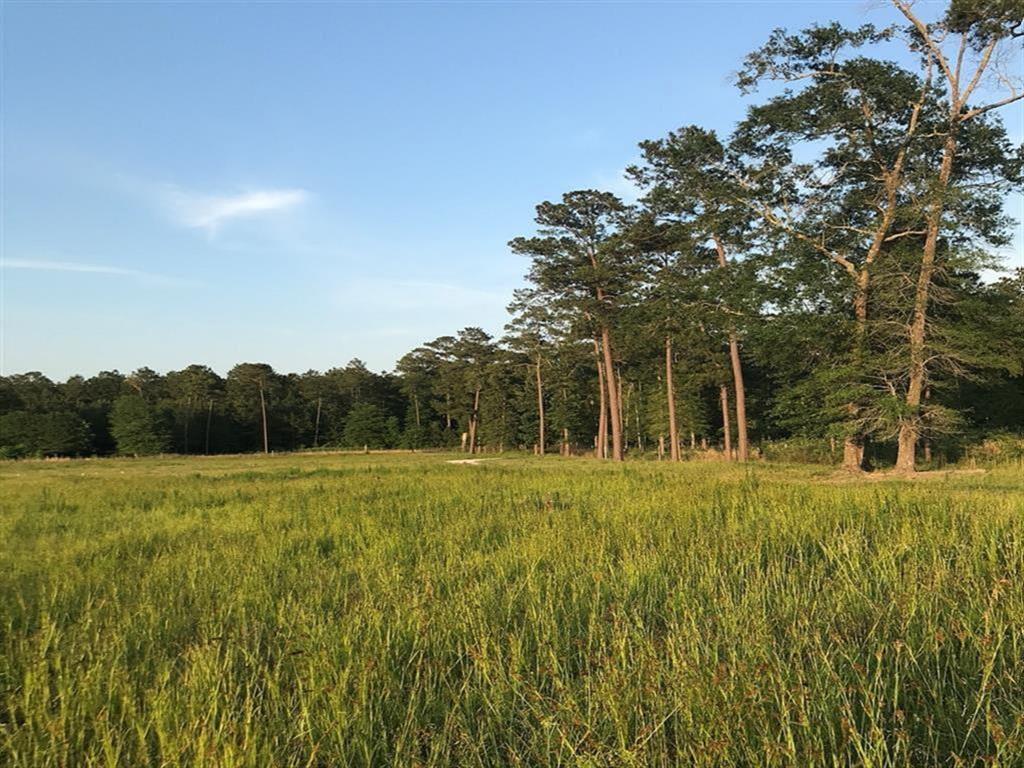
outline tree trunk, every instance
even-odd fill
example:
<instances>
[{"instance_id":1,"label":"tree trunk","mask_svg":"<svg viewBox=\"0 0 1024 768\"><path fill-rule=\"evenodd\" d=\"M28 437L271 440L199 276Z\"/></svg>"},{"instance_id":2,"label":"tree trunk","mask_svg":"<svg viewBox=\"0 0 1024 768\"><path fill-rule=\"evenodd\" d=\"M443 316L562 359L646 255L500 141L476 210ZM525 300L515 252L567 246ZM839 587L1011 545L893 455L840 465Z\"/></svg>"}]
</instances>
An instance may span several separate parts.
<instances>
[{"instance_id":1,"label":"tree trunk","mask_svg":"<svg viewBox=\"0 0 1024 768\"><path fill-rule=\"evenodd\" d=\"M747 461L749 457L749 447L747 427L747 419L745 405L745 385L739 353L737 336L735 331L730 331L729 336L730 357L731 361L736 399L736 411L738 446L738 460Z\"/></svg>"},{"instance_id":2,"label":"tree trunk","mask_svg":"<svg viewBox=\"0 0 1024 768\"><path fill-rule=\"evenodd\" d=\"M672 461L680 461L680 442L676 414L675 396L673 378L673 366L672 343L670 336L666 336L665 345L665 372L670 448L670 457Z\"/></svg>"},{"instance_id":3,"label":"tree trunk","mask_svg":"<svg viewBox=\"0 0 1024 768\"><path fill-rule=\"evenodd\" d=\"M607 459L608 431L608 411L606 378L598 341L595 338L595 352L597 359L596 363L599 381L599 419L596 450L598 458Z\"/></svg>"},{"instance_id":4,"label":"tree trunk","mask_svg":"<svg viewBox=\"0 0 1024 768\"><path fill-rule=\"evenodd\" d=\"M562 438L561 455L568 457L570 454L569 435L568 428L563 428Z\"/></svg>"},{"instance_id":5,"label":"tree trunk","mask_svg":"<svg viewBox=\"0 0 1024 768\"><path fill-rule=\"evenodd\" d=\"M735 329L730 324L729 335L729 346L734 388L736 396L736 409L738 448L738 457L740 461L747 461L749 457L749 448L745 399L745 387L741 361L739 354L738 339ZM728 262L723 244L717 235L713 235L720 269L728 268Z\"/></svg>"},{"instance_id":6,"label":"tree trunk","mask_svg":"<svg viewBox=\"0 0 1024 768\"><path fill-rule=\"evenodd\" d=\"M264 390L262 382L260 382L259 390L260 398L262 420L263 442L264 453L269 454L269 444L268 431L267 414Z\"/></svg>"},{"instance_id":7,"label":"tree trunk","mask_svg":"<svg viewBox=\"0 0 1024 768\"><path fill-rule=\"evenodd\" d=\"M896 470L900 472L914 472L916 469L916 461L917 431L916 426L909 422L904 422L900 429L898 436L898 450L896 466Z\"/></svg>"},{"instance_id":8,"label":"tree trunk","mask_svg":"<svg viewBox=\"0 0 1024 768\"><path fill-rule=\"evenodd\" d=\"M473 454L477 453L477 435L479 412L480 388L476 387L474 394L474 398L472 414L469 423L469 453Z\"/></svg>"},{"instance_id":9,"label":"tree trunk","mask_svg":"<svg viewBox=\"0 0 1024 768\"><path fill-rule=\"evenodd\" d=\"M314 448L318 447L319 432L320 426L322 402L322 398L318 398L315 422Z\"/></svg>"},{"instance_id":10,"label":"tree trunk","mask_svg":"<svg viewBox=\"0 0 1024 768\"><path fill-rule=\"evenodd\" d=\"M868 309L868 295L870 276L868 268L881 246L885 229L877 235L872 245L867 258L868 263L860 269L856 276L856 286L853 303L855 319L855 334L853 354L854 360L858 367L863 358L867 331ZM865 469L865 441L863 436L857 433L855 426L848 427L853 432L844 438L843 451L843 468L850 471L860 471ZM853 402L846 406L851 422L855 419L857 407Z\"/></svg>"},{"instance_id":11,"label":"tree trunk","mask_svg":"<svg viewBox=\"0 0 1024 768\"><path fill-rule=\"evenodd\" d=\"M539 355L536 361L536 385L539 421L539 454L544 456L546 443L545 424L545 417L541 363L541 359Z\"/></svg>"},{"instance_id":12,"label":"tree trunk","mask_svg":"<svg viewBox=\"0 0 1024 768\"><path fill-rule=\"evenodd\" d=\"M919 435L919 412L922 395L926 382L926 336L928 303L931 284L934 276L936 255L944 204L944 197L950 180L956 149L956 135L952 127L945 141L936 194L927 215L926 236L915 293L913 315L909 333L909 377L906 400L910 416L901 423L898 441L897 470L907 472L915 471L916 447Z\"/></svg>"},{"instance_id":13,"label":"tree trunk","mask_svg":"<svg viewBox=\"0 0 1024 768\"><path fill-rule=\"evenodd\" d=\"M611 346L610 333L608 327L603 327L601 333L602 347L605 369L605 381L608 394L608 409L610 413L610 420L612 444L611 457L615 462L624 460L622 425L622 412Z\"/></svg>"},{"instance_id":14,"label":"tree trunk","mask_svg":"<svg viewBox=\"0 0 1024 768\"><path fill-rule=\"evenodd\" d=\"M421 420L419 403L417 394L414 392L412 393L414 408L414 413L415 421L417 428L421 428Z\"/></svg>"},{"instance_id":15,"label":"tree trunk","mask_svg":"<svg viewBox=\"0 0 1024 768\"><path fill-rule=\"evenodd\" d=\"M858 471L862 469L864 464L865 447L863 441L857 437L853 436L849 436L844 439L843 450L843 467L849 470Z\"/></svg>"},{"instance_id":16,"label":"tree trunk","mask_svg":"<svg viewBox=\"0 0 1024 768\"><path fill-rule=\"evenodd\" d=\"M726 459L730 461L733 459L732 449L731 428L729 409L729 402L728 387L723 383L720 387L720 396L723 420L724 450Z\"/></svg>"},{"instance_id":17,"label":"tree trunk","mask_svg":"<svg viewBox=\"0 0 1024 768\"><path fill-rule=\"evenodd\" d=\"M617 365L614 370L612 381L616 391L616 400L618 409L621 439L622 439L623 453L628 446L628 444L625 430L628 428L627 411L627 403L623 393L623 381L620 368Z\"/></svg>"}]
</instances>

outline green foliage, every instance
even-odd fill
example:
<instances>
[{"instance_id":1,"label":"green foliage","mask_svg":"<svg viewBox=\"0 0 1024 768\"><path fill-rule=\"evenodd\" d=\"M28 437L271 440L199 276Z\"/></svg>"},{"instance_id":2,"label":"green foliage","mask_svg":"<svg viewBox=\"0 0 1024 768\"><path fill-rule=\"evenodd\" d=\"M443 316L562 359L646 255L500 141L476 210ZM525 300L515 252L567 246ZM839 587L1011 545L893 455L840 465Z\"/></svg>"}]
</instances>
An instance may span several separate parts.
<instances>
[{"instance_id":1,"label":"green foliage","mask_svg":"<svg viewBox=\"0 0 1024 768\"><path fill-rule=\"evenodd\" d=\"M89 453L91 446L91 434L88 424L75 414L63 411L40 413L24 411L15 411L0 416L0 458L19 458L29 456L77 456Z\"/></svg>"},{"instance_id":2,"label":"green foliage","mask_svg":"<svg viewBox=\"0 0 1024 768\"><path fill-rule=\"evenodd\" d=\"M629 207L611 193L594 190L576 190L564 194L559 202L542 201L536 208L537 236L514 238L509 244L512 250L531 259L529 279L544 296L570 310L578 317L584 316L599 324L607 324L632 286L636 273L636 267L630 251L619 236Z\"/></svg>"},{"instance_id":3,"label":"green foliage","mask_svg":"<svg viewBox=\"0 0 1024 768\"><path fill-rule=\"evenodd\" d=\"M840 463L842 458L842 448L841 441L832 441L828 439L805 437L794 437L778 441L767 441L761 445L762 456L769 461L798 464L836 465Z\"/></svg>"},{"instance_id":4,"label":"green foliage","mask_svg":"<svg viewBox=\"0 0 1024 768\"><path fill-rule=\"evenodd\" d=\"M988 466L1009 463L1020 465L1024 460L1024 436L1003 433L991 436L977 445L969 447L966 454L968 460L973 463Z\"/></svg>"},{"instance_id":5,"label":"green foliage","mask_svg":"<svg viewBox=\"0 0 1024 768\"><path fill-rule=\"evenodd\" d=\"M1024 0L952 0L946 14L944 22L951 31L967 35L976 48L982 48L989 40L1010 37L1024 38Z\"/></svg>"},{"instance_id":6,"label":"green foliage","mask_svg":"<svg viewBox=\"0 0 1024 768\"><path fill-rule=\"evenodd\" d=\"M389 447L397 444L397 424L388 418L380 408L372 404L358 404L348 413L343 434L343 444L347 447L367 447L377 449Z\"/></svg>"},{"instance_id":7,"label":"green foliage","mask_svg":"<svg viewBox=\"0 0 1024 768\"><path fill-rule=\"evenodd\" d=\"M145 400L142 396L133 394L120 397L114 402L110 417L111 423L111 431L116 441L118 453L124 455L144 456L162 453L168 449L170 442L169 426L165 413Z\"/></svg>"}]
</instances>

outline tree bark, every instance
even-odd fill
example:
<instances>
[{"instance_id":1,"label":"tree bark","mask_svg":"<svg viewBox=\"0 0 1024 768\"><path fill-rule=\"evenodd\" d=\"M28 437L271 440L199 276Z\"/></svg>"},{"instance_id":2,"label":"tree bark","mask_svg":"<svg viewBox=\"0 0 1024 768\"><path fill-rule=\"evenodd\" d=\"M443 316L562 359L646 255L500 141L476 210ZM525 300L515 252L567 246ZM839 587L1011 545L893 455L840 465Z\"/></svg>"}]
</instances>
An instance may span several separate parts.
<instances>
[{"instance_id":1,"label":"tree bark","mask_svg":"<svg viewBox=\"0 0 1024 768\"><path fill-rule=\"evenodd\" d=\"M672 343L670 335L665 338L665 376L668 414L670 449L669 453L672 461L676 462L680 460L680 442L676 414L676 408L673 375L673 366Z\"/></svg>"},{"instance_id":2,"label":"tree bark","mask_svg":"<svg viewBox=\"0 0 1024 768\"><path fill-rule=\"evenodd\" d=\"M612 442L611 451L611 458L615 461L624 461L622 426L622 413L611 346L610 333L608 328L604 327L601 331L602 348L605 368L605 381L608 394L608 407L610 414L611 438Z\"/></svg>"},{"instance_id":3,"label":"tree bark","mask_svg":"<svg viewBox=\"0 0 1024 768\"><path fill-rule=\"evenodd\" d=\"M849 436L844 439L843 450L843 467L850 470L858 470L863 469L865 449L863 440L855 436Z\"/></svg>"},{"instance_id":4,"label":"tree bark","mask_svg":"<svg viewBox=\"0 0 1024 768\"><path fill-rule=\"evenodd\" d=\"M469 422L469 452L471 455L477 453L477 435L480 392L480 388L476 387L474 394L473 410Z\"/></svg>"},{"instance_id":5,"label":"tree bark","mask_svg":"<svg viewBox=\"0 0 1024 768\"><path fill-rule=\"evenodd\" d=\"M949 183L957 147L955 131L952 126L945 140L936 194L927 214L926 235L919 274L915 290L913 316L909 331L909 377L905 403L909 411L909 417L904 419L900 426L896 467L897 471L910 472L916 471L916 448L920 431L920 408L922 395L926 381L926 348L927 313L931 283L934 277L937 248L944 205L944 196Z\"/></svg>"},{"instance_id":6,"label":"tree bark","mask_svg":"<svg viewBox=\"0 0 1024 768\"><path fill-rule=\"evenodd\" d=\"M267 412L263 384L261 380L259 387L262 420L263 442L264 453L269 454L269 442L268 433Z\"/></svg>"},{"instance_id":7,"label":"tree bark","mask_svg":"<svg viewBox=\"0 0 1024 768\"><path fill-rule=\"evenodd\" d=\"M738 338L734 327L730 322L729 333L729 346L734 388L736 397L736 410L738 449L738 457L740 461L747 461L749 457L749 448L745 402L745 387L741 360L739 354ZM727 270L728 262L724 247L716 233L713 237L718 258L719 267Z\"/></svg>"},{"instance_id":8,"label":"tree bark","mask_svg":"<svg viewBox=\"0 0 1024 768\"><path fill-rule=\"evenodd\" d=\"M622 437L623 452L628 448L628 444L625 430L628 425L627 414L628 410L627 406L628 402L623 393L623 381L620 368L616 366L614 371L612 380L616 389L616 398L619 415L620 432Z\"/></svg>"},{"instance_id":9,"label":"tree bark","mask_svg":"<svg viewBox=\"0 0 1024 768\"><path fill-rule=\"evenodd\" d=\"M853 303L855 319L855 334L853 354L855 362L859 365L863 357L867 331L869 286L870 282L870 267L881 247L885 233L889 230L886 223L876 234L864 264L856 274L854 299ZM844 437L843 452L843 468L850 471L864 470L865 448L864 436L854 431ZM846 407L852 422L856 415L856 404L850 403ZM886 216L890 221L894 211L894 201L888 208ZM855 430L852 424L848 429Z\"/></svg>"},{"instance_id":10,"label":"tree bark","mask_svg":"<svg viewBox=\"0 0 1024 768\"><path fill-rule=\"evenodd\" d=\"M720 396L723 420L724 449L726 460L733 461L730 417L729 408L729 398L727 385L723 384L720 387Z\"/></svg>"},{"instance_id":11,"label":"tree bark","mask_svg":"<svg viewBox=\"0 0 1024 768\"><path fill-rule=\"evenodd\" d=\"M608 431L608 411L606 378L600 350L599 342L595 339L595 352L599 383L599 418L596 450L598 458L607 459Z\"/></svg>"},{"instance_id":12,"label":"tree bark","mask_svg":"<svg viewBox=\"0 0 1024 768\"><path fill-rule=\"evenodd\" d=\"M536 361L536 385L539 420L539 451L540 455L544 455L546 442L545 425L545 417L541 363L541 359L539 354Z\"/></svg>"},{"instance_id":13,"label":"tree bark","mask_svg":"<svg viewBox=\"0 0 1024 768\"><path fill-rule=\"evenodd\" d=\"M730 356L733 374L736 399L736 408L738 447L738 460L747 461L749 457L749 446L747 428L747 420L745 404L745 386L736 332L730 329L729 338Z\"/></svg>"}]
</instances>

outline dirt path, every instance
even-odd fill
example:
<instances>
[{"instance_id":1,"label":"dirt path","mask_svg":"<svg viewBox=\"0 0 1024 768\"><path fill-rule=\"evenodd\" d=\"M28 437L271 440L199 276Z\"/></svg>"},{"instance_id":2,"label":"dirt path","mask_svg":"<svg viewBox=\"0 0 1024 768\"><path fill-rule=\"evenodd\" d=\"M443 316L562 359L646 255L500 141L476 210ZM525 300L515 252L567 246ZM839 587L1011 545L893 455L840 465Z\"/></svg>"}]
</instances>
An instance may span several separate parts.
<instances>
[{"instance_id":1,"label":"dirt path","mask_svg":"<svg viewBox=\"0 0 1024 768\"><path fill-rule=\"evenodd\" d=\"M468 465L479 465L485 461L493 461L497 459L472 458L474 459L469 459L449 460L445 463L453 464Z\"/></svg>"}]
</instances>

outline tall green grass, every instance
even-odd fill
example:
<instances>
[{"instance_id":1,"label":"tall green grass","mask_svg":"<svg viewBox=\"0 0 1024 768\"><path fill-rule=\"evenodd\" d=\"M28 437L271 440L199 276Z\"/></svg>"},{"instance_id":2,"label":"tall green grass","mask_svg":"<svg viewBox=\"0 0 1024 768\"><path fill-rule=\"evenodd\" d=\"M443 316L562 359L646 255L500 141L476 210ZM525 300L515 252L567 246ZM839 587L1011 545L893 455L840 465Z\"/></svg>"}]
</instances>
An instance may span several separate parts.
<instances>
[{"instance_id":1,"label":"tall green grass","mask_svg":"<svg viewBox=\"0 0 1024 768\"><path fill-rule=\"evenodd\" d=\"M450 466L437 456L384 457L371 455L6 464L0 466L0 764L15 766L718 766L1024 766L1024 478L1010 470L910 482L834 482L824 469L645 463L611 466L584 460L507 459L474 466Z\"/></svg>"}]
</instances>

